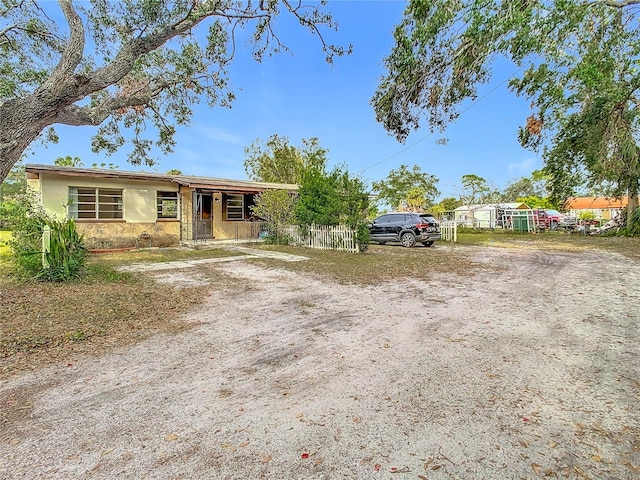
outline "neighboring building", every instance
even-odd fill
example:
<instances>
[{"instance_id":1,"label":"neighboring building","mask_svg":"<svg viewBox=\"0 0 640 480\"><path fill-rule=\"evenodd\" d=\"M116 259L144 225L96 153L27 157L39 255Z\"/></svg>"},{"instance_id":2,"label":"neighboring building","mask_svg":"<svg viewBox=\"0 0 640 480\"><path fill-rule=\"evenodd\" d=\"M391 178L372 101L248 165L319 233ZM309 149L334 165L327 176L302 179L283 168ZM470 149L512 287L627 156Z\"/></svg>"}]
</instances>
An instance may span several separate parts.
<instances>
[{"instance_id":1,"label":"neighboring building","mask_svg":"<svg viewBox=\"0 0 640 480\"><path fill-rule=\"evenodd\" d=\"M504 215L504 211L513 210L529 209L528 205L524 203L516 203L483 204L471 205L462 205L454 210L454 220L459 223L480 228L494 228L502 226L502 218Z\"/></svg>"},{"instance_id":2,"label":"neighboring building","mask_svg":"<svg viewBox=\"0 0 640 480\"><path fill-rule=\"evenodd\" d=\"M628 201L627 197L620 198L594 197L576 197L568 200L566 204L566 209L570 215L580 218L580 215L586 212L592 213L595 219L600 220L607 221L615 217L625 210Z\"/></svg>"},{"instance_id":3,"label":"neighboring building","mask_svg":"<svg viewBox=\"0 0 640 480\"><path fill-rule=\"evenodd\" d=\"M28 186L39 194L41 203L45 210L59 217L75 217L79 232L83 235L89 249L123 248L136 246L141 239L145 240L144 245L161 246L177 245L181 242L212 239L239 239L256 238L259 233L258 224L252 220L250 207L254 204L254 195L266 190L286 190L293 193L297 191L297 185L256 182L203 177L163 174L26 164Z\"/></svg>"}]
</instances>

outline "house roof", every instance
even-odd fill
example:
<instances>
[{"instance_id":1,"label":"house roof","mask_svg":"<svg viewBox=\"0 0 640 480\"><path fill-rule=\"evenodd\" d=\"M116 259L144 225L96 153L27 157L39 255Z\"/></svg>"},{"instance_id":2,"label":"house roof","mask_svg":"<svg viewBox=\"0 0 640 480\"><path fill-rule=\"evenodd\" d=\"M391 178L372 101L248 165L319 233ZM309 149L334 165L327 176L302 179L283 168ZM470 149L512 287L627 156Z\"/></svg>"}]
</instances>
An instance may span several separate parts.
<instances>
[{"instance_id":1,"label":"house roof","mask_svg":"<svg viewBox=\"0 0 640 480\"><path fill-rule=\"evenodd\" d=\"M628 202L628 198L626 197L616 199L612 198L603 197L579 197L567 199L566 208L569 210L594 209L624 208Z\"/></svg>"},{"instance_id":2,"label":"house roof","mask_svg":"<svg viewBox=\"0 0 640 480\"><path fill-rule=\"evenodd\" d=\"M454 211L468 211L472 209L475 210L485 210L497 208L512 209L527 209L530 207L524 203L514 202L511 203L499 203L483 204L463 205L455 209Z\"/></svg>"},{"instance_id":3,"label":"house roof","mask_svg":"<svg viewBox=\"0 0 640 480\"><path fill-rule=\"evenodd\" d=\"M200 176L174 175L146 172L138 172L106 169L63 167L54 165L34 164L28 164L24 167L28 173L40 175L44 174L64 176L103 178L148 181L167 181L193 188L235 192L257 192L276 189L280 190L297 191L299 185L292 184L261 182L257 182L245 180L235 180Z\"/></svg>"}]
</instances>

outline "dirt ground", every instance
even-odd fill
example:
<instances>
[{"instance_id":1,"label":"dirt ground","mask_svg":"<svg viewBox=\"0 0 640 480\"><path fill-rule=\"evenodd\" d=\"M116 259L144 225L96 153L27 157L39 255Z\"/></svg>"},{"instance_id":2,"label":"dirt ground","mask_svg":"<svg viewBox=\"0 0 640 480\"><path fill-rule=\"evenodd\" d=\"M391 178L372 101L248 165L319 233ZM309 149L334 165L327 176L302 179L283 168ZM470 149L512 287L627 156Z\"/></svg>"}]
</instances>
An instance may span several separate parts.
<instances>
[{"instance_id":1,"label":"dirt ground","mask_svg":"<svg viewBox=\"0 0 640 480\"><path fill-rule=\"evenodd\" d=\"M0 477L4 479L203 479L524 479L537 478L640 479L640 264L615 254L598 252L566 253L470 247L477 260L496 266L469 276L441 275L427 283L398 278L377 286L338 285L320 278L257 265L250 260L205 266L248 281L247 291L218 285L205 307L186 320L198 325L176 337L158 336L112 354L24 374L0 384L0 408L6 412L0 435ZM184 273L163 271L158 278L179 283ZM428 254L428 249L415 249L416 256Z\"/></svg>"}]
</instances>

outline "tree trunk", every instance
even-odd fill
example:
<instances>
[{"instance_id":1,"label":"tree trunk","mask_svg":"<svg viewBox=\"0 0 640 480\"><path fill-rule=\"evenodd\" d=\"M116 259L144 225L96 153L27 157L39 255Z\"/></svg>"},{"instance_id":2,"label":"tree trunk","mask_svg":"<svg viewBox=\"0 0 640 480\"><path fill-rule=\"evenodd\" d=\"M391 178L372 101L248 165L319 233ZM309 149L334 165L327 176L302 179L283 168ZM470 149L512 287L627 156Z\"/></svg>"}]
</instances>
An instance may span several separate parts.
<instances>
[{"instance_id":1,"label":"tree trunk","mask_svg":"<svg viewBox=\"0 0 640 480\"><path fill-rule=\"evenodd\" d=\"M41 110L34 110L33 105L28 105L32 102L21 99L7 101L0 106L0 182L6 178L12 168L21 158L24 152L48 124L44 118L46 117Z\"/></svg>"},{"instance_id":2,"label":"tree trunk","mask_svg":"<svg viewBox=\"0 0 640 480\"><path fill-rule=\"evenodd\" d=\"M631 220L631 217L635 209L638 208L639 204L638 189L633 187L628 190L628 203L626 209L626 218L627 224L628 226Z\"/></svg>"}]
</instances>

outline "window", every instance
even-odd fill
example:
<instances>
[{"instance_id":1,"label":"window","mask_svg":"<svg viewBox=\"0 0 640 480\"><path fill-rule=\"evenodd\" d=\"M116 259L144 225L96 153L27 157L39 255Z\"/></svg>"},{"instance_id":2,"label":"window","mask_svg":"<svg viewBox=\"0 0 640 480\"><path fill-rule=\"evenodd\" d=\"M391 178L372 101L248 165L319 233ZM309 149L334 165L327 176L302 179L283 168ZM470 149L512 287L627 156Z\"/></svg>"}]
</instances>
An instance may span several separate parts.
<instances>
[{"instance_id":1,"label":"window","mask_svg":"<svg viewBox=\"0 0 640 480\"><path fill-rule=\"evenodd\" d=\"M226 220L244 220L244 196L240 194L226 194Z\"/></svg>"},{"instance_id":2,"label":"window","mask_svg":"<svg viewBox=\"0 0 640 480\"><path fill-rule=\"evenodd\" d=\"M123 193L122 189L99 188L75 187L70 187L69 194L69 217L79 219L123 219Z\"/></svg>"},{"instance_id":3,"label":"window","mask_svg":"<svg viewBox=\"0 0 640 480\"><path fill-rule=\"evenodd\" d=\"M178 219L178 196L177 192L169 192L157 191L157 219Z\"/></svg>"}]
</instances>

